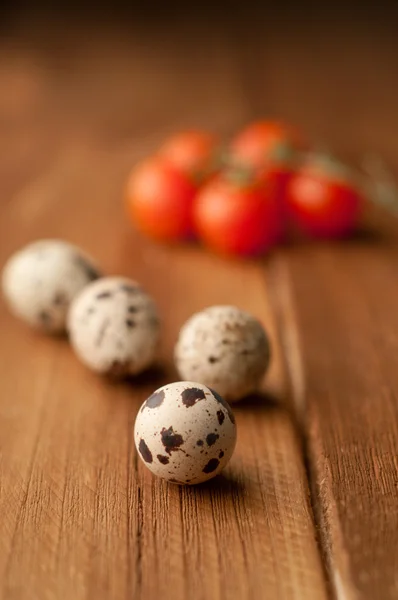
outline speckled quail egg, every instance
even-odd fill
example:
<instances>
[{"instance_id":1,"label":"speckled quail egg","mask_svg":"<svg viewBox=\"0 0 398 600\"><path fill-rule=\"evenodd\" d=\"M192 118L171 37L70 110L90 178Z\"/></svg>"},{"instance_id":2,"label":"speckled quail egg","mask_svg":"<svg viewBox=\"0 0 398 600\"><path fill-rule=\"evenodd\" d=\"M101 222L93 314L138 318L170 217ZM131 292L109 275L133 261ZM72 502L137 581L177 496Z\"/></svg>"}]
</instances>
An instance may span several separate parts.
<instances>
[{"instance_id":1,"label":"speckled quail egg","mask_svg":"<svg viewBox=\"0 0 398 600\"><path fill-rule=\"evenodd\" d=\"M173 483L184 484L197 484L212 478L223 469L233 454L236 441L236 428L234 416L230 407L219 394L202 384L189 381L182 381L165 385L154 392L142 405L136 418L134 433L136 447L140 457L149 470L156 475Z\"/></svg>"},{"instance_id":2,"label":"speckled quail egg","mask_svg":"<svg viewBox=\"0 0 398 600\"><path fill-rule=\"evenodd\" d=\"M185 379L194 379L216 390L227 400L231 402L238 400L257 390L269 365L270 355L270 348L267 336L260 322L250 314L234 306L212 306L192 316L181 329L175 352L175 363L180 376Z\"/></svg>"},{"instance_id":3,"label":"speckled quail egg","mask_svg":"<svg viewBox=\"0 0 398 600\"><path fill-rule=\"evenodd\" d=\"M68 309L71 302L78 293L89 283L99 277L99 272L93 261L78 248L64 241L58 240L40 240L23 248L10 257L3 270L2 277L2 288L5 299L12 313L30 325L49 333L57 333L65 330Z\"/></svg>"},{"instance_id":4,"label":"speckled quail egg","mask_svg":"<svg viewBox=\"0 0 398 600\"><path fill-rule=\"evenodd\" d=\"M122 277L108 277L100 279L86 287L72 303L68 319L68 328L71 344L75 352L82 362L95 371L119 377L138 374L151 365L154 361L159 339L160 323L155 303L136 281Z\"/></svg>"}]
</instances>

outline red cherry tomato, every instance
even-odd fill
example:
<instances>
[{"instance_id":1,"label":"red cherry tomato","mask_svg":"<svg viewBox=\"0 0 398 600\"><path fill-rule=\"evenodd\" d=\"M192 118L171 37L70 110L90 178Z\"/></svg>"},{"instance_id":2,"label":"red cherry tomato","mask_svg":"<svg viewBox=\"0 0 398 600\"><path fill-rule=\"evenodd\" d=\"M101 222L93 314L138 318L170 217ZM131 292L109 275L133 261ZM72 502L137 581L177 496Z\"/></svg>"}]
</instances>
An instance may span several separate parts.
<instances>
[{"instance_id":1,"label":"red cherry tomato","mask_svg":"<svg viewBox=\"0 0 398 600\"><path fill-rule=\"evenodd\" d=\"M264 186L270 186L274 191L274 193L280 205L282 211L285 211L285 199L287 187L294 172L293 167L286 164L270 163L270 164L260 169L257 176L260 183Z\"/></svg>"},{"instance_id":2,"label":"red cherry tomato","mask_svg":"<svg viewBox=\"0 0 398 600\"><path fill-rule=\"evenodd\" d=\"M271 183L281 203L285 194L287 185L296 165L299 153L305 146L304 140L298 131L293 126L277 121L259 121L248 125L233 139L230 147L229 162L234 165L252 168L257 174L258 178L266 184Z\"/></svg>"},{"instance_id":3,"label":"red cherry tomato","mask_svg":"<svg viewBox=\"0 0 398 600\"><path fill-rule=\"evenodd\" d=\"M218 170L220 159L220 145L217 137L210 133L204 131L194 130L184 131L169 138L162 146L159 151L159 155L191 177L197 182L201 181Z\"/></svg>"},{"instance_id":4,"label":"red cherry tomato","mask_svg":"<svg viewBox=\"0 0 398 600\"><path fill-rule=\"evenodd\" d=\"M169 241L185 239L191 237L193 231L192 222L192 210L193 202L197 189L188 176L172 165L155 156L143 162L133 170L128 181L126 195L128 213L131 219L141 231L153 238L163 241Z\"/></svg>"},{"instance_id":5,"label":"red cherry tomato","mask_svg":"<svg viewBox=\"0 0 398 600\"><path fill-rule=\"evenodd\" d=\"M302 232L310 236L330 238L344 236L353 232L358 224L364 199L351 181L347 172L339 163L320 159L315 159L301 167L292 178L288 186L286 197L287 211L293 224Z\"/></svg>"},{"instance_id":6,"label":"red cherry tomato","mask_svg":"<svg viewBox=\"0 0 398 600\"><path fill-rule=\"evenodd\" d=\"M233 163L256 168L261 168L271 162L289 164L295 152L304 148L305 144L299 132L293 126L277 121L264 121L266 120L252 123L242 130L232 141L230 148L230 158Z\"/></svg>"},{"instance_id":7,"label":"red cherry tomato","mask_svg":"<svg viewBox=\"0 0 398 600\"><path fill-rule=\"evenodd\" d=\"M265 188L257 182L238 184L225 174L216 177L203 187L196 198L194 206L194 219L196 231L204 243L213 250L226 254L247 255L258 255L267 251L281 238L282 226L282 220L280 206L272 188Z\"/></svg>"}]
</instances>

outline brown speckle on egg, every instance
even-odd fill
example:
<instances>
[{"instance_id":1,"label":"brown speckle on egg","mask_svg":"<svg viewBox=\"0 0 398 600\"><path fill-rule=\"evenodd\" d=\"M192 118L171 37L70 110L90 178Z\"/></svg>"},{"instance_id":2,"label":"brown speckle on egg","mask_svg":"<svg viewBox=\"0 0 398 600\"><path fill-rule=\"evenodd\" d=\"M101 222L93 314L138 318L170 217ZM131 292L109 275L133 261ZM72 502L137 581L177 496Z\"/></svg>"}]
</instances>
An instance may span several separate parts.
<instances>
[{"instance_id":1,"label":"brown speckle on egg","mask_svg":"<svg viewBox=\"0 0 398 600\"><path fill-rule=\"evenodd\" d=\"M145 408L150 408L152 409L157 408L161 405L164 400L165 395L164 390L160 390L155 392L146 400L146 401L143 406L142 410Z\"/></svg>"},{"instance_id":2,"label":"brown speckle on egg","mask_svg":"<svg viewBox=\"0 0 398 600\"><path fill-rule=\"evenodd\" d=\"M198 388L188 388L183 391L181 395L183 404L187 407L191 407L195 405L199 401L205 399L205 394L203 390Z\"/></svg>"},{"instance_id":3,"label":"brown speckle on egg","mask_svg":"<svg viewBox=\"0 0 398 600\"><path fill-rule=\"evenodd\" d=\"M216 391L212 389L212 392L216 401L220 403L227 411L229 417L232 423L235 424L235 417L229 405Z\"/></svg>"},{"instance_id":4,"label":"brown speckle on egg","mask_svg":"<svg viewBox=\"0 0 398 600\"><path fill-rule=\"evenodd\" d=\"M208 362L212 364L213 364L219 361L219 358L214 356L209 356L208 358Z\"/></svg>"},{"instance_id":5,"label":"brown speckle on egg","mask_svg":"<svg viewBox=\"0 0 398 600\"><path fill-rule=\"evenodd\" d=\"M163 428L161 432L161 436L162 442L165 448L167 453L170 454L174 451L178 451L180 447L184 442L184 441L181 435L177 433L175 433L172 426L167 429Z\"/></svg>"},{"instance_id":6,"label":"brown speckle on egg","mask_svg":"<svg viewBox=\"0 0 398 600\"><path fill-rule=\"evenodd\" d=\"M225 419L225 415L223 411L222 410L218 410L220 411L217 411L217 416L219 424L222 425Z\"/></svg>"},{"instance_id":7,"label":"brown speckle on egg","mask_svg":"<svg viewBox=\"0 0 398 600\"><path fill-rule=\"evenodd\" d=\"M153 463L153 459L152 454L146 443L142 438L139 443L139 451L145 462L149 463Z\"/></svg>"},{"instance_id":8,"label":"brown speckle on egg","mask_svg":"<svg viewBox=\"0 0 398 600\"><path fill-rule=\"evenodd\" d=\"M60 291L56 293L53 298L53 305L56 306L62 306L67 304L68 300L68 299L65 293L61 291Z\"/></svg>"},{"instance_id":9,"label":"brown speckle on egg","mask_svg":"<svg viewBox=\"0 0 398 600\"><path fill-rule=\"evenodd\" d=\"M107 291L103 291L99 293L96 295L96 299L99 300L108 299L112 297L112 292L108 290Z\"/></svg>"},{"instance_id":10,"label":"brown speckle on egg","mask_svg":"<svg viewBox=\"0 0 398 600\"><path fill-rule=\"evenodd\" d=\"M120 288L121 290L128 294L133 294L137 292L139 288L138 287L138 286L130 284L125 284L125 283L120 286Z\"/></svg>"},{"instance_id":11,"label":"brown speckle on egg","mask_svg":"<svg viewBox=\"0 0 398 600\"><path fill-rule=\"evenodd\" d=\"M93 281L99 278L100 274L99 270L90 263L83 257L77 254L75 257L75 262L78 267L84 272L86 277L87 277L88 281Z\"/></svg>"},{"instance_id":12,"label":"brown speckle on egg","mask_svg":"<svg viewBox=\"0 0 398 600\"><path fill-rule=\"evenodd\" d=\"M164 464L168 464L169 462L169 457L165 456L166 455L157 454L157 459L158 459L160 463Z\"/></svg>"},{"instance_id":13,"label":"brown speckle on egg","mask_svg":"<svg viewBox=\"0 0 398 600\"><path fill-rule=\"evenodd\" d=\"M216 470L219 465L219 460L215 458L211 458L213 459L210 459L203 469L203 472L206 473L210 473Z\"/></svg>"},{"instance_id":14,"label":"brown speckle on egg","mask_svg":"<svg viewBox=\"0 0 398 600\"><path fill-rule=\"evenodd\" d=\"M209 433L206 437L206 441L208 446L212 446L219 438L219 435L215 433Z\"/></svg>"},{"instance_id":15,"label":"brown speckle on egg","mask_svg":"<svg viewBox=\"0 0 398 600\"><path fill-rule=\"evenodd\" d=\"M100 347L102 343L105 336L107 330L110 324L110 319L105 319L102 323L99 330L98 329L98 334L95 343L97 347Z\"/></svg>"}]
</instances>

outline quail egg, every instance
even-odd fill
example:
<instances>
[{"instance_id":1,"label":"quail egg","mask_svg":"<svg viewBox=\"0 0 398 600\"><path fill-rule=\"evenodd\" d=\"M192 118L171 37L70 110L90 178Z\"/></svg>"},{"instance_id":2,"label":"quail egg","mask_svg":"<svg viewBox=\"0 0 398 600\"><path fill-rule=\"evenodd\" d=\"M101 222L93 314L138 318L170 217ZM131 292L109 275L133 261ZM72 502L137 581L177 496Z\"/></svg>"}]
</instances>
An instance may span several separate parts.
<instances>
[{"instance_id":1,"label":"quail egg","mask_svg":"<svg viewBox=\"0 0 398 600\"><path fill-rule=\"evenodd\" d=\"M71 345L81 361L94 371L118 377L139 374L154 362L159 339L160 323L155 303L136 281L122 277L106 277L97 280L85 288L72 303L68 319L68 328Z\"/></svg>"},{"instance_id":2,"label":"quail egg","mask_svg":"<svg viewBox=\"0 0 398 600\"><path fill-rule=\"evenodd\" d=\"M2 277L2 288L5 299L12 313L27 323L31 326L49 333L57 333L65 330L67 314L70 303L75 297L86 285L99 277L99 272L93 261L78 248L64 241L58 240L40 240L23 248L10 257L3 270Z\"/></svg>"},{"instance_id":3,"label":"quail egg","mask_svg":"<svg viewBox=\"0 0 398 600\"><path fill-rule=\"evenodd\" d=\"M192 316L181 329L175 351L175 361L179 375L185 379L194 379L216 390L228 401L233 402L257 390L269 365L270 357L270 348L268 338L261 323L250 314L234 306L212 306Z\"/></svg>"},{"instance_id":4,"label":"quail egg","mask_svg":"<svg viewBox=\"0 0 398 600\"><path fill-rule=\"evenodd\" d=\"M202 384L189 381L182 381L165 385L154 392L142 405L136 419L134 433L136 448L141 459L152 473L172 483L183 484L195 484L203 482L220 473L232 456L236 441L236 428L234 416L230 407L219 394Z\"/></svg>"}]
</instances>

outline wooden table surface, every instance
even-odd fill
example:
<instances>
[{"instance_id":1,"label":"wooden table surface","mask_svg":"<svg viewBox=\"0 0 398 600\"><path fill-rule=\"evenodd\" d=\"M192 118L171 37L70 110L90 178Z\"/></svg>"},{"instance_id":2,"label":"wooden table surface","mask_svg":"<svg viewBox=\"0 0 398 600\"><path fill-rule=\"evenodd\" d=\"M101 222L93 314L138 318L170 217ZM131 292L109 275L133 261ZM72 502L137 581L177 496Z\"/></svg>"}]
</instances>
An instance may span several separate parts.
<instances>
[{"instance_id":1,"label":"wooden table surface","mask_svg":"<svg viewBox=\"0 0 398 600\"><path fill-rule=\"evenodd\" d=\"M368 151L380 152L396 169L398 153L398 58L390 29L359 22L355 29L311 28L278 34L271 24L241 34L236 22L213 27L193 20L173 25L171 19L167 27L92 27L69 23L12 25L0 43L0 262L26 242L45 237L62 237L82 246L98 258L107 272L135 277L156 297L164 320L160 370L131 384L112 384L87 371L74 357L66 341L50 339L31 332L0 308L0 598L6 600L207 599L390 600L398 597L398 229L382 217L375 233L366 233L347 243L303 244L281 249L260 263L242 263L214 257L195 247L173 248L159 246L137 235L126 223L121 204L121 190L130 167L175 129L198 125L227 135L252 117L277 113L305 128L314 137L359 160ZM252 312L265 322L273 343L273 362L262 397L236 407L239 436L236 452L224 475L198 488L172 486L153 478L137 458L132 433L135 414L142 400L156 387L175 378L171 352L180 326L191 313L213 303L233 303Z\"/></svg>"}]
</instances>

